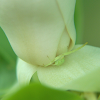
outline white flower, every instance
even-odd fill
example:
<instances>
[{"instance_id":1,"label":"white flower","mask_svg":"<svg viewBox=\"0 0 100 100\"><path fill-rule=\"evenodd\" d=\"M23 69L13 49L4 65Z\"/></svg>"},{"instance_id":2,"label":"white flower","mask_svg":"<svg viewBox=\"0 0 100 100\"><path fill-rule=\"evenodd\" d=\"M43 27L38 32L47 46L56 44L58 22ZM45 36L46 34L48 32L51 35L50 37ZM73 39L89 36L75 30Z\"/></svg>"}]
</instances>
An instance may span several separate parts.
<instances>
[{"instance_id":1,"label":"white flower","mask_svg":"<svg viewBox=\"0 0 100 100\"><path fill-rule=\"evenodd\" d=\"M34 73L37 71L37 74L40 81L42 83L55 88L68 89L78 90L89 91L98 91L98 85L96 84L95 83L100 82L98 76L96 76L100 69L100 48L98 48L90 46L86 46L78 51L65 57L65 63L60 66L55 66L41 67L44 65L48 64L50 59L51 61L55 59L55 57L61 54L81 46L82 45L78 45L74 46L75 42L76 32L75 34L74 19L74 15L75 1L77 0L0 0L0 25L6 34L11 44L11 45L15 52L19 57L19 59L17 65L17 72L18 82L21 83L29 83ZM92 78L96 80L95 81L93 80L92 79ZM89 82L90 79L90 83Z\"/></svg>"},{"instance_id":2,"label":"white flower","mask_svg":"<svg viewBox=\"0 0 100 100\"><path fill-rule=\"evenodd\" d=\"M63 0L63 3L62 0L17 0L0 0L0 25L6 34L15 52L19 57L25 61L34 65L39 65L48 64L49 62L48 55L51 60L52 60L58 55L62 53L67 52L67 50L71 50L75 43L75 38L76 32L75 34L74 19L74 14L75 0Z\"/></svg>"}]
</instances>

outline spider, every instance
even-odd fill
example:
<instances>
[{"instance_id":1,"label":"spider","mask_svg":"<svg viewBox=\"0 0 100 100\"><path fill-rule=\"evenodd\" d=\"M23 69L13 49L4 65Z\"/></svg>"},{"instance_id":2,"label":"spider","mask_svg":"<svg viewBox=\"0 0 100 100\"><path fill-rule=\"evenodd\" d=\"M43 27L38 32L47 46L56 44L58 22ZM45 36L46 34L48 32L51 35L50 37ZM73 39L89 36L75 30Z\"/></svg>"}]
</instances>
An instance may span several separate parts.
<instances>
[{"instance_id":1,"label":"spider","mask_svg":"<svg viewBox=\"0 0 100 100\"><path fill-rule=\"evenodd\" d=\"M48 64L46 65L43 66L46 67L52 65L59 66L63 64L65 60L64 58L65 56L75 52L84 47L88 42L86 42L86 43L79 47L73 50L62 54L58 56L52 61ZM48 55L47 57L49 58Z\"/></svg>"}]
</instances>

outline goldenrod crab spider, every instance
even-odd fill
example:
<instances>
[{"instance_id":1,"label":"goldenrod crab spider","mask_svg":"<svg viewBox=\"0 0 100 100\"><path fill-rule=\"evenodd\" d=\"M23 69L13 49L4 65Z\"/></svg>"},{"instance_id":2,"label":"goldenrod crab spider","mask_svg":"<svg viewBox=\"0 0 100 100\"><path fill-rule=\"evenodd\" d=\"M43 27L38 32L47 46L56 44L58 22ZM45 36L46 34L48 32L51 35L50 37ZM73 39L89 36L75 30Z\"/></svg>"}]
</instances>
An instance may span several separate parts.
<instances>
[{"instance_id":1,"label":"goldenrod crab spider","mask_svg":"<svg viewBox=\"0 0 100 100\"><path fill-rule=\"evenodd\" d=\"M58 56L52 61L48 64L43 67L46 67L52 65L54 65L59 66L63 64L65 60L64 58L65 56L75 52L84 47L88 42L87 42L80 47L76 49L62 54Z\"/></svg>"}]
</instances>

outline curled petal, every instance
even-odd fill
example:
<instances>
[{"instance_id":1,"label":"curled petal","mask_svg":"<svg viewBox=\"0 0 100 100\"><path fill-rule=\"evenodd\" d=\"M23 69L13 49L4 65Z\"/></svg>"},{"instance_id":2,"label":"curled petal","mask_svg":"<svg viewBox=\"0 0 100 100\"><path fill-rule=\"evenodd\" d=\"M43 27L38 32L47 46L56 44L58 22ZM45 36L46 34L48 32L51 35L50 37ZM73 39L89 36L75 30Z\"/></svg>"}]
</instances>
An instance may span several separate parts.
<instances>
[{"instance_id":1,"label":"curled petal","mask_svg":"<svg viewBox=\"0 0 100 100\"><path fill-rule=\"evenodd\" d=\"M70 51L73 47L75 43L76 38L76 34L73 33L77 33L76 32L74 24L74 12L75 8L74 10L75 6L76 0L62 0L64 1L60 0L55 0L58 2L58 6L61 12L63 19L65 23L66 29L67 30L69 35L71 39L69 47L69 49ZM70 10L65 10L68 9Z\"/></svg>"},{"instance_id":2,"label":"curled petal","mask_svg":"<svg viewBox=\"0 0 100 100\"><path fill-rule=\"evenodd\" d=\"M29 63L37 65L42 65L49 62L48 58L47 60L47 55L50 56L50 59L54 59L55 57L59 41L61 37L65 27L62 16L61 15L58 8L55 0L30 0L32 1L26 0L0 0L0 25L6 34L15 52L20 58Z\"/></svg>"},{"instance_id":3,"label":"curled petal","mask_svg":"<svg viewBox=\"0 0 100 100\"><path fill-rule=\"evenodd\" d=\"M64 1L56 0L11 0L0 0L0 25L4 31L8 38L10 42L12 47L17 55L22 59L27 62L34 65L40 65L47 64L49 63L49 59L46 57L49 56L52 61L57 55L58 55L65 52L70 48L70 44L74 44L75 40L75 34L76 34L74 30L75 30L74 25L74 14L75 0L62 0ZM64 5L64 9L63 7Z\"/></svg>"},{"instance_id":4,"label":"curled petal","mask_svg":"<svg viewBox=\"0 0 100 100\"><path fill-rule=\"evenodd\" d=\"M84 90L84 87L79 89L79 87L75 87L73 83L76 83L73 81L80 79L84 76L89 74L91 71L91 73L95 70L100 69L100 48L90 46L86 46L84 47L78 51L76 51L76 52L65 57L65 63L63 65L59 66L50 66L45 68L39 67L37 70L39 79L42 83L50 86L56 88L54 87L59 88L61 88L66 90L67 89L75 90L79 90L83 91L87 89L85 88ZM81 45L76 45L74 49L79 47ZM89 84L86 84L89 82L85 82L87 83L83 86L88 86ZM93 82L95 81L93 80L89 80L91 81L90 84ZM98 89L94 87L96 91L97 89L98 91ZM87 88L88 92L90 88ZM68 85L71 83L73 85ZM96 85L94 84L90 86ZM91 77L94 75L92 74L91 74L92 76ZM96 76L95 79L96 81ZM81 83L80 85L82 86ZM72 86L74 87L71 87ZM92 89L93 91L93 88Z\"/></svg>"},{"instance_id":5,"label":"curled petal","mask_svg":"<svg viewBox=\"0 0 100 100\"><path fill-rule=\"evenodd\" d=\"M36 71L36 67L27 63L19 58L18 60L17 67L17 78L19 83L22 84L29 84L30 80L31 80L32 76Z\"/></svg>"}]
</instances>

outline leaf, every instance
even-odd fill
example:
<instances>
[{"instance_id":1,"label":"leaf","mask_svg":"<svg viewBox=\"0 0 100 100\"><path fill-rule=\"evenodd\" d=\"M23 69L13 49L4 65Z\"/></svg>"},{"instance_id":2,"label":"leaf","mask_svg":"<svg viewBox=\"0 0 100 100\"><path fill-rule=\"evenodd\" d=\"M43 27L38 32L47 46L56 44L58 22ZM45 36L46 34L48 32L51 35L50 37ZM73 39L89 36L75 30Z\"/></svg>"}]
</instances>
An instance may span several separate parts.
<instances>
[{"instance_id":1,"label":"leaf","mask_svg":"<svg viewBox=\"0 0 100 100\"><path fill-rule=\"evenodd\" d=\"M14 63L16 59L16 56L11 47L7 39L5 34L1 28L0 29L0 56L3 56L6 61L12 63Z\"/></svg>"},{"instance_id":2,"label":"leaf","mask_svg":"<svg viewBox=\"0 0 100 100\"><path fill-rule=\"evenodd\" d=\"M16 76L15 69L14 65L10 65L3 63L0 62L0 96L1 96L7 92L11 86L15 83L16 79Z\"/></svg>"},{"instance_id":3,"label":"leaf","mask_svg":"<svg viewBox=\"0 0 100 100\"><path fill-rule=\"evenodd\" d=\"M15 67L16 63L16 56L13 51L4 33L0 27L0 97L5 94L14 83L15 83L16 79Z\"/></svg>"},{"instance_id":4,"label":"leaf","mask_svg":"<svg viewBox=\"0 0 100 100\"><path fill-rule=\"evenodd\" d=\"M99 100L100 100L100 95L98 99Z\"/></svg>"},{"instance_id":5,"label":"leaf","mask_svg":"<svg viewBox=\"0 0 100 100\"><path fill-rule=\"evenodd\" d=\"M68 91L55 90L44 86L43 85L34 83L35 84L30 84L30 85L20 89L20 90L15 93L9 97L3 100L83 100L81 97L76 94L68 92Z\"/></svg>"}]
</instances>

